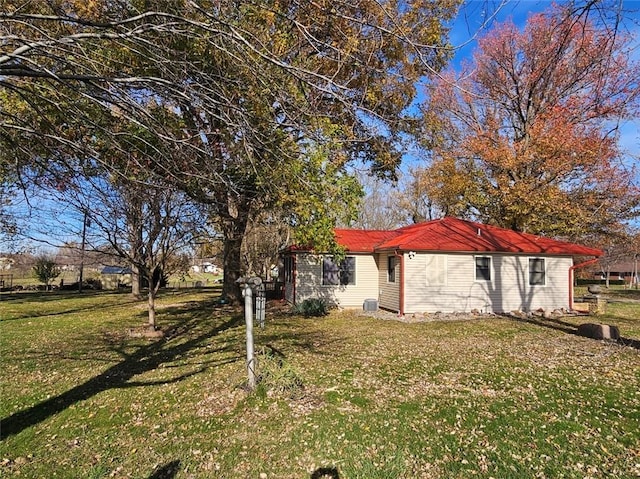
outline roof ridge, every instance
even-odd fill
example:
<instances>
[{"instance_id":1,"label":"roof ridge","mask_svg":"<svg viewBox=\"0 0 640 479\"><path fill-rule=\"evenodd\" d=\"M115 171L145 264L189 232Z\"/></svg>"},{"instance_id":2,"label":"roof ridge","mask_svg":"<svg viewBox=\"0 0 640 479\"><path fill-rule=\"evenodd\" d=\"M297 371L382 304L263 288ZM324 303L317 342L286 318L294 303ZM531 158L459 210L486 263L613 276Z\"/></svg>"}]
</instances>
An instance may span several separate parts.
<instances>
[{"instance_id":1,"label":"roof ridge","mask_svg":"<svg viewBox=\"0 0 640 479\"><path fill-rule=\"evenodd\" d=\"M486 224L450 216L446 216L439 219L414 224L397 229L398 235L376 246L376 250L396 249L430 251L491 252L497 252L531 254L562 254L598 256L603 255L600 250L570 242L513 230L494 225Z\"/></svg>"},{"instance_id":2,"label":"roof ridge","mask_svg":"<svg viewBox=\"0 0 640 479\"><path fill-rule=\"evenodd\" d=\"M350 231L371 232L379 232L384 233L397 231L395 229L391 230L387 229L375 229L355 228L334 228L334 231Z\"/></svg>"}]
</instances>

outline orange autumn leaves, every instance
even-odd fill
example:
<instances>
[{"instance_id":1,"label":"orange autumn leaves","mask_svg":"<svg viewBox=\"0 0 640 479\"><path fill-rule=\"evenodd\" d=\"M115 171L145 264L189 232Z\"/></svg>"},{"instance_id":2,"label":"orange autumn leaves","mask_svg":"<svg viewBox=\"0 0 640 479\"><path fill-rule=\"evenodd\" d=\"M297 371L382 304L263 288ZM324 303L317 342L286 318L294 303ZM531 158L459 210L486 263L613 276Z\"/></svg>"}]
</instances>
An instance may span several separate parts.
<instances>
[{"instance_id":1,"label":"orange autumn leaves","mask_svg":"<svg viewBox=\"0 0 640 479\"><path fill-rule=\"evenodd\" d=\"M593 230L607 230L637 213L640 195L629 164L617 145L616 121L638 114L638 66L629 60L624 49L626 39L599 28L585 18L574 18L559 6L546 13L531 17L522 33L511 23L500 25L481 40L473 63L468 63L458 77L451 71L430 87L425 105L425 144L431 151L431 162L419 177L432 201L446 214L474 216L484 221L523 231L576 237Z\"/></svg>"}]
</instances>

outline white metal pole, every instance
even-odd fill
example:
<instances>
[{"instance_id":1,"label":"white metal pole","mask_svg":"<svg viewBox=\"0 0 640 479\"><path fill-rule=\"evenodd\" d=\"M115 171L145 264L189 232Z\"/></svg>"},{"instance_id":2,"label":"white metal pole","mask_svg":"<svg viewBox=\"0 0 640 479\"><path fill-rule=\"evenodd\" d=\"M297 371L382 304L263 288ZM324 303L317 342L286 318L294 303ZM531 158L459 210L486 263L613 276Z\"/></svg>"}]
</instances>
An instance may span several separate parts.
<instances>
[{"instance_id":1,"label":"white metal pole","mask_svg":"<svg viewBox=\"0 0 640 479\"><path fill-rule=\"evenodd\" d=\"M87 213L86 208L83 212L83 227L82 232L81 251L81 255L79 269L78 292L81 293L82 291L84 261L86 242L86 234L87 222L88 218L87 217Z\"/></svg>"},{"instance_id":2,"label":"white metal pole","mask_svg":"<svg viewBox=\"0 0 640 479\"><path fill-rule=\"evenodd\" d=\"M248 380L248 387L250 390L254 390L256 384L255 365L254 351L253 332L253 320L252 315L253 305L252 290L251 285L245 282L243 293L245 302L246 341L247 366Z\"/></svg>"}]
</instances>

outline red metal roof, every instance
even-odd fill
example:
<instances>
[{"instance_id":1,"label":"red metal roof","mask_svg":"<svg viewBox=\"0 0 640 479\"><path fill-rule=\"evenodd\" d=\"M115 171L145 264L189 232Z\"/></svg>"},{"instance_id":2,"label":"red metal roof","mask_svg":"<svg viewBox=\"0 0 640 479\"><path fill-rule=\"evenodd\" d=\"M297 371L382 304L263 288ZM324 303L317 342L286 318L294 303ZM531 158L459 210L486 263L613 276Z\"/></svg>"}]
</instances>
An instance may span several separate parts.
<instances>
[{"instance_id":1,"label":"red metal roof","mask_svg":"<svg viewBox=\"0 0 640 479\"><path fill-rule=\"evenodd\" d=\"M377 246L398 235L397 231L377 230L366 230L344 229L335 229L336 241L350 252L357 252L370 253L374 252Z\"/></svg>"},{"instance_id":2,"label":"red metal roof","mask_svg":"<svg viewBox=\"0 0 640 479\"><path fill-rule=\"evenodd\" d=\"M441 219L412 225L390 231L335 229L336 240L350 252L371 252L383 250L467 252L496 252L537 254L602 256L603 252L597 249L529 234L450 217L446 217Z\"/></svg>"}]
</instances>

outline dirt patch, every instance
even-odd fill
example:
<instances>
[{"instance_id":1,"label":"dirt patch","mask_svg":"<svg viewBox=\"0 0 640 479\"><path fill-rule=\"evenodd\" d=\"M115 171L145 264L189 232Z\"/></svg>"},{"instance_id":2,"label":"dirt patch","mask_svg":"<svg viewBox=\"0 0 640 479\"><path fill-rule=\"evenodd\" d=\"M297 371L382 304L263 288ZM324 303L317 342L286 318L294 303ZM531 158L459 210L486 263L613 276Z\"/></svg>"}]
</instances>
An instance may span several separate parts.
<instances>
[{"instance_id":1,"label":"dirt patch","mask_svg":"<svg viewBox=\"0 0 640 479\"><path fill-rule=\"evenodd\" d=\"M503 314L472 312L463 312L445 313L441 312L431 313L416 313L406 314L402 316L395 312L380 309L373 311L354 310L358 316L361 316L384 320L391 320L409 323L424 322L447 321L465 321L487 319L502 317L509 317L517 319L528 319L535 318L556 319L567 316L581 316L585 314L575 310L574 311L558 310L548 313L541 310L527 313L518 311Z\"/></svg>"},{"instance_id":2,"label":"dirt patch","mask_svg":"<svg viewBox=\"0 0 640 479\"><path fill-rule=\"evenodd\" d=\"M134 338L159 339L163 338L165 336L165 332L161 329L151 328L147 326L141 327L128 329L128 336Z\"/></svg>"},{"instance_id":3,"label":"dirt patch","mask_svg":"<svg viewBox=\"0 0 640 479\"><path fill-rule=\"evenodd\" d=\"M408 323L436 321L454 321L471 320L484 319L492 317L496 317L496 315L484 313L443 313L439 312L435 313L415 313L400 315L396 312L379 309L376 311L369 311L357 310L357 315L384 320L393 320Z\"/></svg>"}]
</instances>

